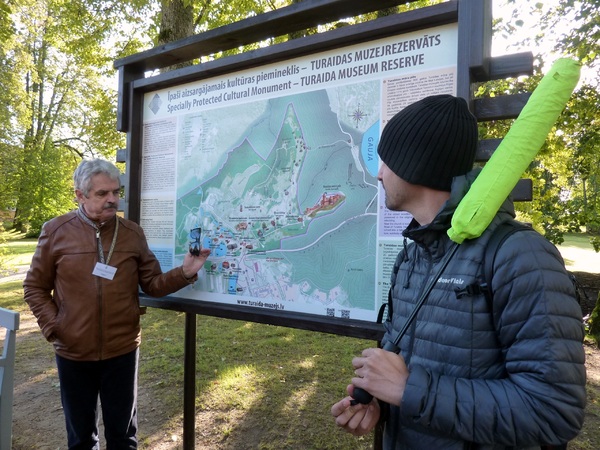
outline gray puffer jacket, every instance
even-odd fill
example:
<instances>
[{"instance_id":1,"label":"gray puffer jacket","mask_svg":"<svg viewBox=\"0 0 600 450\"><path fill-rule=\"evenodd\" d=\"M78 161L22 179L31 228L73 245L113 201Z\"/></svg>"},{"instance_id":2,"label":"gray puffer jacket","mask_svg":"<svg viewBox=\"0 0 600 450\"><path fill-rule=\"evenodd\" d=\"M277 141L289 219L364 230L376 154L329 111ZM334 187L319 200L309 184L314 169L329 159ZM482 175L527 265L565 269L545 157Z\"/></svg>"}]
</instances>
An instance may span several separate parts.
<instances>
[{"instance_id":1,"label":"gray puffer jacket","mask_svg":"<svg viewBox=\"0 0 600 450\"><path fill-rule=\"evenodd\" d=\"M482 261L486 244L498 224L515 216L511 202L507 201L482 237L462 243L400 343L401 352L409 368L410 373L401 406L389 408L384 434L384 449L472 449L539 448L543 445L561 445L576 436L583 423L586 394L585 356L582 342L584 334L581 313L573 287L557 249L542 236L533 231L520 231L511 235L497 252L492 283L493 301L488 301L483 293L466 287L484 284ZM394 269L392 313L386 324L387 330L383 343L395 337L413 308L421 290L452 243L446 233L456 206L467 190L472 175L455 179L451 198L431 224L421 227L414 221L403 234L412 241L399 256Z\"/></svg>"}]
</instances>

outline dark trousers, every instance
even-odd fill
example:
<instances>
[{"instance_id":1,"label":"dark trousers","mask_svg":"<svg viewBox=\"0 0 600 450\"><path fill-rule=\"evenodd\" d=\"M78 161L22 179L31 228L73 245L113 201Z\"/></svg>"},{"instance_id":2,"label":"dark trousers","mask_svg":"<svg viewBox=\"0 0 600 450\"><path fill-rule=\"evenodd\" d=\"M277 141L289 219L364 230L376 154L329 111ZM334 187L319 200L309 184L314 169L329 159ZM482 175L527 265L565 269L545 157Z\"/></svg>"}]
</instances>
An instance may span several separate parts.
<instances>
[{"instance_id":1,"label":"dark trousers","mask_svg":"<svg viewBox=\"0 0 600 450\"><path fill-rule=\"evenodd\" d=\"M107 446L107 450L137 449L137 377L139 348L128 354L102 361L75 361L56 356L62 402L66 423L69 450L99 450L98 425L98 398L100 399Z\"/></svg>"}]
</instances>

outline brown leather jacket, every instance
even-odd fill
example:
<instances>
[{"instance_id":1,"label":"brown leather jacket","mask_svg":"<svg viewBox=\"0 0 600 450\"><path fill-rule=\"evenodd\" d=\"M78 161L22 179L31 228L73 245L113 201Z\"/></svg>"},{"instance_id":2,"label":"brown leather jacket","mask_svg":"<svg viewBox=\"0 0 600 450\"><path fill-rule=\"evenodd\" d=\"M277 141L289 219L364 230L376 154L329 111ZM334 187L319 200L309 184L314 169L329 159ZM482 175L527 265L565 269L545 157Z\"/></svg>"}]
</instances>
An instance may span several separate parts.
<instances>
[{"instance_id":1,"label":"brown leather jacket","mask_svg":"<svg viewBox=\"0 0 600 450\"><path fill-rule=\"evenodd\" d=\"M187 280L181 267L177 267L163 274L158 261L148 247L143 230L134 222L120 218L116 244L109 265L117 268L113 280L91 275L98 260L96 230L84 221L74 211L48 221L44 226L29 270L24 281L24 296L46 339L53 343L57 354L68 359L84 361L105 360L133 351L141 343L139 288L149 295L157 297L165 296L186 286L195 279ZM103 249L107 255L113 239L116 220L110 220L100 228Z\"/></svg>"}]
</instances>

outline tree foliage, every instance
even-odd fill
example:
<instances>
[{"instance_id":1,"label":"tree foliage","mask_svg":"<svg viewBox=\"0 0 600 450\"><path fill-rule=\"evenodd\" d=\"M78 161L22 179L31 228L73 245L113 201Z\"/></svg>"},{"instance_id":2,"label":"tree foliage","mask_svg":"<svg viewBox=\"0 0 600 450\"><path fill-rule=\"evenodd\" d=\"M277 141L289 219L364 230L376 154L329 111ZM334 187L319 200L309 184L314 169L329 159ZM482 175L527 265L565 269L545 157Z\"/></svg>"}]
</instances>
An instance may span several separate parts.
<instances>
[{"instance_id":1,"label":"tree foliage","mask_svg":"<svg viewBox=\"0 0 600 450\"><path fill-rule=\"evenodd\" d=\"M530 92L536 87L544 72L544 66L552 62L549 57L569 57L578 60L582 65L583 78L527 174L534 181L534 198L531 203L518 205L518 210L553 242L560 243L565 232L579 232L582 228L587 231L596 250L600 250L598 235L600 231L599 209L600 205L598 198L600 165L597 149L600 144L599 116L600 98L598 93L600 57L600 4L592 0L575 1L571 0L538 1L528 0L523 1L507 0L507 4L513 6L512 16L496 24L496 31L501 34L522 36L517 46L534 49L535 65L535 75L524 79L489 83L486 87L480 88L480 94L502 95L507 93ZM540 30L538 34L524 33L525 19L538 21ZM535 49L542 47L548 42L553 42L553 53L549 55L535 53Z\"/></svg>"},{"instance_id":2,"label":"tree foliage","mask_svg":"<svg viewBox=\"0 0 600 450\"><path fill-rule=\"evenodd\" d=\"M84 0L14 0L9 16L0 25L3 34L7 36L2 45L3 64L0 68L0 78L8 100L0 112L0 119L5 125L0 141L3 174L7 181L0 191L0 208L15 210L15 227L37 233L45 220L74 208L71 174L81 158L88 156L111 157L124 143L124 137L116 131L116 91L110 88L107 80L116 52L123 50L116 43L115 25L130 17L127 3ZM131 38L127 37L122 46L131 44ZM140 46L130 45L131 50L137 51ZM107 45L109 39L113 39L113 45Z\"/></svg>"},{"instance_id":3,"label":"tree foliage","mask_svg":"<svg viewBox=\"0 0 600 450\"><path fill-rule=\"evenodd\" d=\"M555 8L551 9L544 14L541 20L542 30L546 32L559 28L567 20L576 25L569 28L563 35L559 36L555 46L555 50L578 59L591 71L595 72L595 88L600 82L600 3L592 0L575 1L571 0L560 0Z\"/></svg>"}]
</instances>

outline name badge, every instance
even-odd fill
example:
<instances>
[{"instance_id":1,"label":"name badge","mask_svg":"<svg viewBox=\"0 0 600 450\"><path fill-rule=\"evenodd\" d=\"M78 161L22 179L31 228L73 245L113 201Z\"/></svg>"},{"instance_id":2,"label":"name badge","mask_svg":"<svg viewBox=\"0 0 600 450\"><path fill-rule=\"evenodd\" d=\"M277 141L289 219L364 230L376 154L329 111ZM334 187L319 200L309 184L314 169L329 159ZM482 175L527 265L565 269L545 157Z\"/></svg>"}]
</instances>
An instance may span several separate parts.
<instances>
[{"instance_id":1,"label":"name badge","mask_svg":"<svg viewBox=\"0 0 600 450\"><path fill-rule=\"evenodd\" d=\"M96 276L110 280L113 280L115 274L118 268L111 266L97 262L92 274Z\"/></svg>"}]
</instances>

